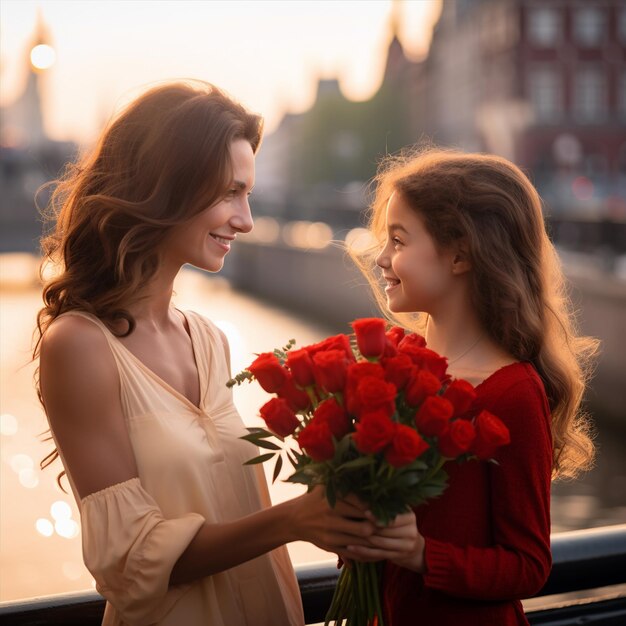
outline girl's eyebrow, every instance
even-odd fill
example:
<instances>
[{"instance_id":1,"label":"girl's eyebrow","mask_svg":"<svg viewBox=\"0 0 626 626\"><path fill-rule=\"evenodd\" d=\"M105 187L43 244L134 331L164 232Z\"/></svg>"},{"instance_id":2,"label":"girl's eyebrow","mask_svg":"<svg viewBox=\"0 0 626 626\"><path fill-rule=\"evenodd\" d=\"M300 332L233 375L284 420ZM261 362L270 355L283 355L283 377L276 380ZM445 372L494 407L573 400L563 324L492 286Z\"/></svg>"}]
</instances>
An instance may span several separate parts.
<instances>
[{"instance_id":1,"label":"girl's eyebrow","mask_svg":"<svg viewBox=\"0 0 626 626\"><path fill-rule=\"evenodd\" d=\"M400 224L395 223L389 225L388 228L389 231L398 230L402 231L407 234L409 234L406 228Z\"/></svg>"}]
</instances>

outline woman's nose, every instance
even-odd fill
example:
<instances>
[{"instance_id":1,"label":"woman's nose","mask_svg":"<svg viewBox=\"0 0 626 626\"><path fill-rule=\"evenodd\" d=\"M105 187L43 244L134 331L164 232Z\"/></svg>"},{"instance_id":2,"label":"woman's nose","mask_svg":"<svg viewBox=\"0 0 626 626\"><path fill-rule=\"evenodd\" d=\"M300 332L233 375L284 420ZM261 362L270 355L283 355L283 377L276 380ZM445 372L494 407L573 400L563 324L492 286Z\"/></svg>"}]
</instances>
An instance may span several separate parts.
<instances>
[{"instance_id":1,"label":"woman's nose","mask_svg":"<svg viewBox=\"0 0 626 626\"><path fill-rule=\"evenodd\" d=\"M381 250L381 252L375 257L375 262L377 266L384 269L389 267L389 259L386 253L386 247Z\"/></svg>"},{"instance_id":2,"label":"woman's nose","mask_svg":"<svg viewBox=\"0 0 626 626\"><path fill-rule=\"evenodd\" d=\"M253 227L253 221L250 204L247 195L238 204L237 210L231 221L232 226L241 232L246 233L251 231Z\"/></svg>"}]
</instances>

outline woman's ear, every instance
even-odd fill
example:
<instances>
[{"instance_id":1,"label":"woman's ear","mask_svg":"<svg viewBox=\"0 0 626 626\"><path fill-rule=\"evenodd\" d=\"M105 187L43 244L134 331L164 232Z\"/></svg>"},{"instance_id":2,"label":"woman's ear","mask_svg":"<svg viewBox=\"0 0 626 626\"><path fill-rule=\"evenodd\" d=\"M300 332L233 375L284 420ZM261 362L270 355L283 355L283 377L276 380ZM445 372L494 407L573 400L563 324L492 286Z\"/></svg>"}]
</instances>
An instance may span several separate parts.
<instances>
[{"instance_id":1,"label":"woman's ear","mask_svg":"<svg viewBox=\"0 0 626 626\"><path fill-rule=\"evenodd\" d=\"M456 275L460 275L468 272L472 269L466 244L464 242L460 242L453 251L452 262L452 273Z\"/></svg>"}]
</instances>

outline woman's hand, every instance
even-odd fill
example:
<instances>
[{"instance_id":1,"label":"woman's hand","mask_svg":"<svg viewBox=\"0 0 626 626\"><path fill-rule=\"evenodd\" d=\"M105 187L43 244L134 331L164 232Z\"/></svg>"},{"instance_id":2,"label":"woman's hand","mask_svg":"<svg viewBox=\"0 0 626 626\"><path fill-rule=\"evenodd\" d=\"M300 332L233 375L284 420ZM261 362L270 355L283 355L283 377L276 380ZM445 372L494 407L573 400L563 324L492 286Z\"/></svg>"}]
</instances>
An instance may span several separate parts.
<instances>
[{"instance_id":1,"label":"woman's hand","mask_svg":"<svg viewBox=\"0 0 626 626\"><path fill-rule=\"evenodd\" d=\"M376 524L376 532L368 538L367 545L348 545L345 553L347 557L357 561L371 561L388 560L400 566L420 573L424 572L424 539L417 529L415 514L411 511L397 516L389 525L385 526L378 522L370 512L365 512L365 517Z\"/></svg>"},{"instance_id":2,"label":"woman's hand","mask_svg":"<svg viewBox=\"0 0 626 626\"><path fill-rule=\"evenodd\" d=\"M290 522L296 535L295 539L311 542L324 550L349 556L345 549L347 545L362 546L369 546L368 539L376 532L375 521L371 517L367 518L367 507L352 495L337 500L334 508L329 505L322 487L317 486L312 491L292 500L289 504L292 508Z\"/></svg>"}]
</instances>

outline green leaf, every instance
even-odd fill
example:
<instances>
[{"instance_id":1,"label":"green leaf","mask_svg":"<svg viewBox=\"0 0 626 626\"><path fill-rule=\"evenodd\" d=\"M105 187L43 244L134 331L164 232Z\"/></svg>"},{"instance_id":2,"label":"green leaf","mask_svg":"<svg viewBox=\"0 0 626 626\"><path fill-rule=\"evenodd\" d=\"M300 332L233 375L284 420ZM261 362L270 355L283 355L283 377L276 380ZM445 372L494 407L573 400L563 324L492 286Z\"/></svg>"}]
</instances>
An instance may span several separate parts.
<instances>
[{"instance_id":1,"label":"green leaf","mask_svg":"<svg viewBox=\"0 0 626 626\"><path fill-rule=\"evenodd\" d=\"M337 473L346 470L355 469L369 466L375 463L374 457L370 456L366 456L364 457L360 457L344 463L337 468Z\"/></svg>"},{"instance_id":2,"label":"green leaf","mask_svg":"<svg viewBox=\"0 0 626 626\"><path fill-rule=\"evenodd\" d=\"M268 449L271 450L281 450L280 446L277 445L269 441L261 440L256 440L256 445L262 448Z\"/></svg>"},{"instance_id":3,"label":"green leaf","mask_svg":"<svg viewBox=\"0 0 626 626\"><path fill-rule=\"evenodd\" d=\"M249 460L244 463L244 465L250 465L259 464L264 462L270 459L274 456L275 456L275 453L267 453L254 458Z\"/></svg>"},{"instance_id":4,"label":"green leaf","mask_svg":"<svg viewBox=\"0 0 626 626\"><path fill-rule=\"evenodd\" d=\"M277 458L274 468L272 482L273 483L275 482L282 468L283 462L282 456L278 455Z\"/></svg>"}]
</instances>

